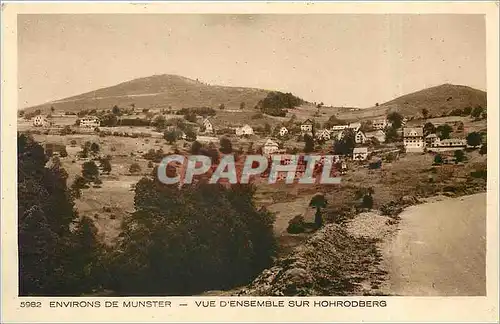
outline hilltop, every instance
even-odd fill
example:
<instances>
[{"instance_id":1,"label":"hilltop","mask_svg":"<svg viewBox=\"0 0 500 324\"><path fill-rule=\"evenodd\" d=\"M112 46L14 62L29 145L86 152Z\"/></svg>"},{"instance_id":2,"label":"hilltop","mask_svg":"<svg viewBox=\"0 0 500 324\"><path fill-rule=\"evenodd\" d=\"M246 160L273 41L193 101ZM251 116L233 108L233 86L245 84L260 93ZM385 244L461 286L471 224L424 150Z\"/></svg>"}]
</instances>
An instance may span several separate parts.
<instances>
[{"instance_id":1,"label":"hilltop","mask_svg":"<svg viewBox=\"0 0 500 324\"><path fill-rule=\"evenodd\" d=\"M393 111L396 111L405 116L421 116L422 109L427 109L430 116L438 117L448 113L454 109L462 109L469 106L473 108L478 105L485 107L487 106L487 96L486 92L466 86L449 84L445 84L428 88L402 96L377 106L351 112L339 113L338 116L341 119L360 119L381 116Z\"/></svg>"},{"instance_id":2,"label":"hilltop","mask_svg":"<svg viewBox=\"0 0 500 324\"><path fill-rule=\"evenodd\" d=\"M184 77L175 75L164 74L135 79L108 87L32 107L26 108L27 112L39 109L47 113L53 107L59 111L77 112L86 109L109 109L115 105L122 107L133 106L143 109L166 108L179 109L187 107L196 107L207 106L215 108L222 104L228 109L238 109L243 101L248 110L253 108L259 100L265 98L269 91L261 89L240 87L234 87L211 85Z\"/></svg>"}]
</instances>

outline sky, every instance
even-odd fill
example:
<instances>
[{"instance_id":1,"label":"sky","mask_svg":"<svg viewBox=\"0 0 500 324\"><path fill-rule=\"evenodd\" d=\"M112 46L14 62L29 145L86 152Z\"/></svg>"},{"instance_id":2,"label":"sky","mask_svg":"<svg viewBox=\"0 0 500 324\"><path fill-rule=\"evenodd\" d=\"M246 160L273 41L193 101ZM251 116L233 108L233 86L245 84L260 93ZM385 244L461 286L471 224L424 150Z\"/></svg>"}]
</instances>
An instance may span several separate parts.
<instances>
[{"instance_id":1,"label":"sky","mask_svg":"<svg viewBox=\"0 0 500 324\"><path fill-rule=\"evenodd\" d=\"M19 109L83 93L137 78L158 74L175 74L218 85L253 87L291 92L311 102L323 102L327 105L358 107L362 108L385 102L404 94L445 83L459 84L486 90L486 36L484 16L459 14L440 15L322 14L285 15L167 14L46 14L44 15L18 15L18 55Z\"/></svg>"}]
</instances>

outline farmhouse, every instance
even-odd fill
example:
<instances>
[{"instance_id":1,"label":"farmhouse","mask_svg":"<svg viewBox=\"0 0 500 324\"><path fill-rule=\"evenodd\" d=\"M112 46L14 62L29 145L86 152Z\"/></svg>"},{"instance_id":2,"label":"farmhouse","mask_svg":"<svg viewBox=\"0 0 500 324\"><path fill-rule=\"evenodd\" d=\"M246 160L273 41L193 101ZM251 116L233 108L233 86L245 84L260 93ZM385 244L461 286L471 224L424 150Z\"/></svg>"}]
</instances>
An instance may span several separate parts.
<instances>
[{"instance_id":1,"label":"farmhouse","mask_svg":"<svg viewBox=\"0 0 500 324\"><path fill-rule=\"evenodd\" d=\"M214 129L213 130L213 125L208 118L207 118L203 120L203 125L205 128L205 133L213 133Z\"/></svg>"},{"instance_id":2,"label":"farmhouse","mask_svg":"<svg viewBox=\"0 0 500 324\"><path fill-rule=\"evenodd\" d=\"M358 130L355 135L355 143L360 144L362 144L366 142L367 138L363 132L359 130Z\"/></svg>"},{"instance_id":3,"label":"farmhouse","mask_svg":"<svg viewBox=\"0 0 500 324\"><path fill-rule=\"evenodd\" d=\"M49 121L43 116L42 115L38 115L34 117L32 122L33 124L33 126L38 127L48 126L49 125Z\"/></svg>"},{"instance_id":4,"label":"farmhouse","mask_svg":"<svg viewBox=\"0 0 500 324\"><path fill-rule=\"evenodd\" d=\"M282 126L279 132L279 135L282 137L288 134L289 132L287 128L283 126L283 128Z\"/></svg>"},{"instance_id":5,"label":"farmhouse","mask_svg":"<svg viewBox=\"0 0 500 324\"><path fill-rule=\"evenodd\" d=\"M327 129L322 129L321 131L320 129L316 135L316 136L318 140L330 140L331 136L331 132Z\"/></svg>"},{"instance_id":6,"label":"farmhouse","mask_svg":"<svg viewBox=\"0 0 500 324\"><path fill-rule=\"evenodd\" d=\"M390 123L386 120L388 119L383 118L381 119L377 119L372 122L372 125L374 129L380 130L384 129L388 126L391 126L389 125Z\"/></svg>"},{"instance_id":7,"label":"farmhouse","mask_svg":"<svg viewBox=\"0 0 500 324\"><path fill-rule=\"evenodd\" d=\"M368 132L365 134L367 139L375 138L378 142L383 143L385 142L386 136L384 132L383 131L379 129L379 130L371 132Z\"/></svg>"},{"instance_id":8,"label":"farmhouse","mask_svg":"<svg viewBox=\"0 0 500 324\"><path fill-rule=\"evenodd\" d=\"M254 133L253 128L247 124L242 127L236 129L236 135L240 136L249 135L253 135Z\"/></svg>"},{"instance_id":9,"label":"farmhouse","mask_svg":"<svg viewBox=\"0 0 500 324\"><path fill-rule=\"evenodd\" d=\"M366 147L361 147L357 148L354 148L353 153L353 160L358 161L363 161L367 159L368 155L368 148Z\"/></svg>"},{"instance_id":10,"label":"farmhouse","mask_svg":"<svg viewBox=\"0 0 500 324\"><path fill-rule=\"evenodd\" d=\"M95 128L100 126L100 120L98 117L92 116L86 116L88 117L84 117L79 120L79 126L82 127Z\"/></svg>"},{"instance_id":11,"label":"farmhouse","mask_svg":"<svg viewBox=\"0 0 500 324\"><path fill-rule=\"evenodd\" d=\"M413 127L409 128L407 127L403 129L404 145L406 152L422 152L424 151L423 128L421 127Z\"/></svg>"},{"instance_id":12,"label":"farmhouse","mask_svg":"<svg viewBox=\"0 0 500 324\"><path fill-rule=\"evenodd\" d=\"M306 134L312 135L313 129L313 122L309 119L308 119L301 124L300 128L303 135Z\"/></svg>"},{"instance_id":13,"label":"farmhouse","mask_svg":"<svg viewBox=\"0 0 500 324\"><path fill-rule=\"evenodd\" d=\"M264 145L262 150L263 154L268 155L276 153L279 149L279 147L278 143L277 143L271 139L267 139L267 140Z\"/></svg>"}]
</instances>

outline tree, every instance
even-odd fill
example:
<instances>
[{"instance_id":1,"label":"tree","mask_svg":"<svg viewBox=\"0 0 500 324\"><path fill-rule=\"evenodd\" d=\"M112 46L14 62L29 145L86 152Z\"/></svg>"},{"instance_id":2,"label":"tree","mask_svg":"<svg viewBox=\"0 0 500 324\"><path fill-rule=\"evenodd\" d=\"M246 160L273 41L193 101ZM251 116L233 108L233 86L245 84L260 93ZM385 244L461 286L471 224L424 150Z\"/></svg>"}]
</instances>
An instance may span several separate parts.
<instances>
[{"instance_id":1,"label":"tree","mask_svg":"<svg viewBox=\"0 0 500 324\"><path fill-rule=\"evenodd\" d=\"M108 174L108 176L112 169L112 166L109 159L108 158L105 158L101 159L101 165L102 171Z\"/></svg>"},{"instance_id":2,"label":"tree","mask_svg":"<svg viewBox=\"0 0 500 324\"><path fill-rule=\"evenodd\" d=\"M135 163L131 164L129 168L129 172L133 174L138 173L141 171L141 168L139 164L138 163Z\"/></svg>"},{"instance_id":3,"label":"tree","mask_svg":"<svg viewBox=\"0 0 500 324\"><path fill-rule=\"evenodd\" d=\"M434 134L436 131L436 127L431 122L427 122L424 126L423 128L424 136L426 136L430 134Z\"/></svg>"},{"instance_id":4,"label":"tree","mask_svg":"<svg viewBox=\"0 0 500 324\"><path fill-rule=\"evenodd\" d=\"M225 108L225 106L223 103L219 105L219 109L222 110L226 109Z\"/></svg>"},{"instance_id":5,"label":"tree","mask_svg":"<svg viewBox=\"0 0 500 324\"><path fill-rule=\"evenodd\" d=\"M484 110L485 109L481 106L479 105L477 106L472 110L471 115L472 117L476 118L476 119L480 117Z\"/></svg>"},{"instance_id":6,"label":"tree","mask_svg":"<svg viewBox=\"0 0 500 324\"><path fill-rule=\"evenodd\" d=\"M447 124L443 124L445 125L441 125L436 128L436 132L438 136L441 140L450 138L450 134L453 130L451 126Z\"/></svg>"},{"instance_id":7,"label":"tree","mask_svg":"<svg viewBox=\"0 0 500 324\"><path fill-rule=\"evenodd\" d=\"M232 153L233 149L232 148L232 144L230 140L226 137L222 137L220 140L220 147L219 151L225 154L229 154Z\"/></svg>"},{"instance_id":8,"label":"tree","mask_svg":"<svg viewBox=\"0 0 500 324\"><path fill-rule=\"evenodd\" d=\"M81 189L83 189L86 185L86 179L79 175L77 175L74 180L71 186L70 191L73 197L76 198L80 198L81 196Z\"/></svg>"},{"instance_id":9,"label":"tree","mask_svg":"<svg viewBox=\"0 0 500 324\"><path fill-rule=\"evenodd\" d=\"M476 148L477 146L481 145L482 141L482 135L478 132L472 132L468 134L466 138L467 142L468 145Z\"/></svg>"},{"instance_id":10,"label":"tree","mask_svg":"<svg viewBox=\"0 0 500 324\"><path fill-rule=\"evenodd\" d=\"M290 93L284 93L275 91L269 93L264 99L260 100L256 106L256 108L261 110L264 113L273 116L279 116L283 117L286 116L286 109L291 109L302 104L304 102L302 99L295 96Z\"/></svg>"},{"instance_id":11,"label":"tree","mask_svg":"<svg viewBox=\"0 0 500 324\"><path fill-rule=\"evenodd\" d=\"M241 102L240 105L240 110L243 110L244 109L246 105L245 102Z\"/></svg>"},{"instance_id":12,"label":"tree","mask_svg":"<svg viewBox=\"0 0 500 324\"><path fill-rule=\"evenodd\" d=\"M426 119L428 118L429 112L426 108L423 108L422 111L423 118Z\"/></svg>"},{"instance_id":13,"label":"tree","mask_svg":"<svg viewBox=\"0 0 500 324\"><path fill-rule=\"evenodd\" d=\"M70 143L72 147L76 146L77 143L76 140L75 141L74 139L70 141Z\"/></svg>"},{"instance_id":14,"label":"tree","mask_svg":"<svg viewBox=\"0 0 500 324\"><path fill-rule=\"evenodd\" d=\"M188 121L193 123L196 122L197 118L195 113L193 112L189 112L184 115L184 119Z\"/></svg>"},{"instance_id":15,"label":"tree","mask_svg":"<svg viewBox=\"0 0 500 324\"><path fill-rule=\"evenodd\" d=\"M18 241L19 271L19 296L50 296L79 295L90 292L98 286L93 284L95 278L92 274L84 275L84 270L91 264L99 265L99 260L90 258L77 265L78 254L72 243L77 239L71 228L74 223L77 229L80 224L78 215L74 209L73 197L66 185L67 173L60 167L46 168L47 159L42 147L30 137L25 135L18 135Z\"/></svg>"},{"instance_id":16,"label":"tree","mask_svg":"<svg viewBox=\"0 0 500 324\"><path fill-rule=\"evenodd\" d=\"M188 141L195 141L197 137L197 135L195 131L191 128L187 128L185 131L186 139Z\"/></svg>"},{"instance_id":17,"label":"tree","mask_svg":"<svg viewBox=\"0 0 500 324\"><path fill-rule=\"evenodd\" d=\"M403 119L403 116L400 114L396 112L391 112L391 113L387 115L387 120L391 122L392 126L394 129L398 129L401 128Z\"/></svg>"},{"instance_id":18,"label":"tree","mask_svg":"<svg viewBox=\"0 0 500 324\"><path fill-rule=\"evenodd\" d=\"M337 118L335 115L331 115L328 120L324 123L324 127L327 128L327 129L337 125L344 125L346 122Z\"/></svg>"},{"instance_id":19,"label":"tree","mask_svg":"<svg viewBox=\"0 0 500 324\"><path fill-rule=\"evenodd\" d=\"M52 105L50 109L52 114L53 113L55 112L55 109Z\"/></svg>"},{"instance_id":20,"label":"tree","mask_svg":"<svg viewBox=\"0 0 500 324\"><path fill-rule=\"evenodd\" d=\"M119 107L116 105L114 105L112 109L112 113L115 115L121 115L121 111Z\"/></svg>"},{"instance_id":21,"label":"tree","mask_svg":"<svg viewBox=\"0 0 500 324\"><path fill-rule=\"evenodd\" d=\"M94 142L90 146L90 150L92 154L98 154L100 150L99 144L98 144Z\"/></svg>"},{"instance_id":22,"label":"tree","mask_svg":"<svg viewBox=\"0 0 500 324\"><path fill-rule=\"evenodd\" d=\"M313 137L308 134L305 134L304 137L305 146L304 147L304 153L309 153L314 151L314 141Z\"/></svg>"},{"instance_id":23,"label":"tree","mask_svg":"<svg viewBox=\"0 0 500 324\"><path fill-rule=\"evenodd\" d=\"M87 161L89 162L85 162L82 166L82 175L84 179L88 182L94 181L98 179L99 175L99 170L97 166L94 161Z\"/></svg>"},{"instance_id":24,"label":"tree","mask_svg":"<svg viewBox=\"0 0 500 324\"><path fill-rule=\"evenodd\" d=\"M272 130L271 131L271 126L270 124L266 122L264 125L264 134L270 134Z\"/></svg>"},{"instance_id":25,"label":"tree","mask_svg":"<svg viewBox=\"0 0 500 324\"><path fill-rule=\"evenodd\" d=\"M464 161L465 159L465 153L461 150L455 150L454 155L455 159L455 163L459 163Z\"/></svg>"},{"instance_id":26,"label":"tree","mask_svg":"<svg viewBox=\"0 0 500 324\"><path fill-rule=\"evenodd\" d=\"M334 153L340 155L349 156L347 155L352 155L353 150L355 146L355 134L353 130L352 129L348 129L343 131L343 134L341 138L334 141L333 148Z\"/></svg>"},{"instance_id":27,"label":"tree","mask_svg":"<svg viewBox=\"0 0 500 324\"><path fill-rule=\"evenodd\" d=\"M321 208L325 208L327 204L327 200L325 198L323 194L315 194L311 199L309 206L312 207L316 208L315 218L315 222L316 228L320 228L321 227L323 222L321 214Z\"/></svg>"},{"instance_id":28,"label":"tree","mask_svg":"<svg viewBox=\"0 0 500 324\"><path fill-rule=\"evenodd\" d=\"M177 139L177 133L174 131L166 131L164 134L164 138L169 144L173 144Z\"/></svg>"},{"instance_id":29,"label":"tree","mask_svg":"<svg viewBox=\"0 0 500 324\"><path fill-rule=\"evenodd\" d=\"M273 232L274 216L264 209L256 209L253 200L255 189L252 185L234 185L227 187L217 184L210 184L200 181L188 186L179 187L160 183L158 179L146 177L140 180L135 187L135 212L124 220L123 227L123 236L130 239L122 240L116 250L112 271L112 289L122 295L192 295L208 290L228 289L245 283L254 278L264 269L270 266L276 251L276 243Z\"/></svg>"},{"instance_id":30,"label":"tree","mask_svg":"<svg viewBox=\"0 0 500 324\"><path fill-rule=\"evenodd\" d=\"M199 155L200 153L201 147L202 149L202 144L200 142L196 141L194 141L191 146L191 154L195 155Z\"/></svg>"},{"instance_id":31,"label":"tree","mask_svg":"<svg viewBox=\"0 0 500 324\"><path fill-rule=\"evenodd\" d=\"M113 127L117 125L118 123L118 119L117 114L113 113L114 114L107 114L101 117L100 121L100 125L104 127Z\"/></svg>"}]
</instances>

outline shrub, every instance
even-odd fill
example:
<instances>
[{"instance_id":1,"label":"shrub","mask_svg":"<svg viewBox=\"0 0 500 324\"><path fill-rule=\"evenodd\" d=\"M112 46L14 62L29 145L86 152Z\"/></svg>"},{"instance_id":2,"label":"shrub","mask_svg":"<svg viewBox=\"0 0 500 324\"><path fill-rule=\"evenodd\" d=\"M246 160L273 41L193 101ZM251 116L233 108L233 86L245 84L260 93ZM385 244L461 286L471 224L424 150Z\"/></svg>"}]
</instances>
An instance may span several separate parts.
<instances>
[{"instance_id":1,"label":"shrub","mask_svg":"<svg viewBox=\"0 0 500 324\"><path fill-rule=\"evenodd\" d=\"M443 163L443 159L441 155L440 154L436 154L434 158L434 164L438 164L438 165Z\"/></svg>"},{"instance_id":2,"label":"shrub","mask_svg":"<svg viewBox=\"0 0 500 324\"><path fill-rule=\"evenodd\" d=\"M365 195L364 195L362 200L361 207L364 208L372 209L373 207L373 198L371 194L367 194Z\"/></svg>"},{"instance_id":3,"label":"shrub","mask_svg":"<svg viewBox=\"0 0 500 324\"><path fill-rule=\"evenodd\" d=\"M141 170L141 168L139 164L138 163L134 163L132 164L131 164L129 168L129 172L133 174L135 173L139 173Z\"/></svg>"},{"instance_id":4,"label":"shrub","mask_svg":"<svg viewBox=\"0 0 500 324\"><path fill-rule=\"evenodd\" d=\"M467 135L466 139L469 146L477 147L477 146L481 145L482 141L482 137L480 133L478 132L472 132Z\"/></svg>"},{"instance_id":5,"label":"shrub","mask_svg":"<svg viewBox=\"0 0 500 324\"><path fill-rule=\"evenodd\" d=\"M65 126L61 131L61 135L65 136L66 135L72 134L73 132L70 126Z\"/></svg>"},{"instance_id":6,"label":"shrub","mask_svg":"<svg viewBox=\"0 0 500 324\"><path fill-rule=\"evenodd\" d=\"M458 163L462 162L464 161L466 157L464 152L461 150L457 150L454 152L455 162Z\"/></svg>"},{"instance_id":7,"label":"shrub","mask_svg":"<svg viewBox=\"0 0 500 324\"><path fill-rule=\"evenodd\" d=\"M83 178L87 181L95 181L98 179L99 175L99 170L96 164L92 161L87 161L89 162L85 162L82 166L82 174Z\"/></svg>"},{"instance_id":8,"label":"shrub","mask_svg":"<svg viewBox=\"0 0 500 324\"><path fill-rule=\"evenodd\" d=\"M222 137L220 140L220 147L219 151L222 153L227 154L232 153L233 149L232 148L232 144L230 140L226 137Z\"/></svg>"},{"instance_id":9,"label":"shrub","mask_svg":"<svg viewBox=\"0 0 500 324\"><path fill-rule=\"evenodd\" d=\"M303 233L305 230L305 224L303 216L299 215L297 215L289 221L289 224L287 228L287 232L291 234L296 234Z\"/></svg>"}]
</instances>

